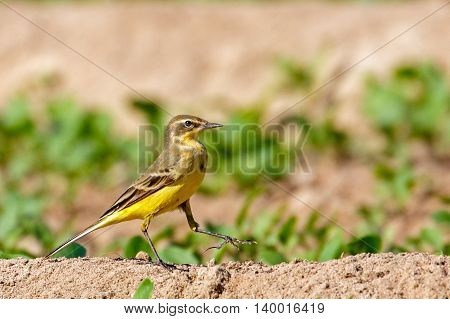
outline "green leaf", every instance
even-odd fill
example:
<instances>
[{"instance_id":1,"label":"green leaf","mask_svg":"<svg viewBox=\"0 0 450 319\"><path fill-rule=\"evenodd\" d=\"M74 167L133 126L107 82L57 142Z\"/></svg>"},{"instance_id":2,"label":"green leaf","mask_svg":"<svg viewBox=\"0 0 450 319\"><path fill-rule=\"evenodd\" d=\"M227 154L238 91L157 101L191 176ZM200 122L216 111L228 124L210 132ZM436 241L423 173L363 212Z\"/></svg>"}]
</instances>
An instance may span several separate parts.
<instances>
[{"instance_id":1,"label":"green leaf","mask_svg":"<svg viewBox=\"0 0 450 319\"><path fill-rule=\"evenodd\" d=\"M227 249L214 249L214 259L216 263L220 263L226 254L227 253Z\"/></svg>"},{"instance_id":2,"label":"green leaf","mask_svg":"<svg viewBox=\"0 0 450 319\"><path fill-rule=\"evenodd\" d=\"M200 262L198 257L191 251L186 248L174 245L170 245L165 248L159 253L160 256L164 261L179 264L197 264Z\"/></svg>"},{"instance_id":3,"label":"green leaf","mask_svg":"<svg viewBox=\"0 0 450 319\"><path fill-rule=\"evenodd\" d=\"M322 262L325 261L333 259L339 257L342 252L343 240L341 235L340 234L336 234L329 241L325 244L320 253L318 260Z\"/></svg>"},{"instance_id":4,"label":"green leaf","mask_svg":"<svg viewBox=\"0 0 450 319\"><path fill-rule=\"evenodd\" d=\"M424 242L425 242L431 245L436 251L440 251L443 250L444 244L443 237L442 239L442 234L436 229L432 229L426 228L421 231L420 235L420 239Z\"/></svg>"},{"instance_id":5,"label":"green leaf","mask_svg":"<svg viewBox=\"0 0 450 319\"><path fill-rule=\"evenodd\" d=\"M306 233L310 234L315 232L316 228L317 221L319 220L320 216L316 211L313 211L309 216L307 221L303 229L303 232Z\"/></svg>"},{"instance_id":6,"label":"green leaf","mask_svg":"<svg viewBox=\"0 0 450 319\"><path fill-rule=\"evenodd\" d=\"M353 255L361 253L375 253L380 251L382 241L380 236L376 235L368 235L363 237L354 240L347 245L347 249L349 253Z\"/></svg>"},{"instance_id":7,"label":"green leaf","mask_svg":"<svg viewBox=\"0 0 450 319\"><path fill-rule=\"evenodd\" d=\"M174 231L174 227L171 225L168 226L164 228L151 238L154 243L155 244L160 241L165 239L169 240L173 240Z\"/></svg>"},{"instance_id":8,"label":"green leaf","mask_svg":"<svg viewBox=\"0 0 450 319\"><path fill-rule=\"evenodd\" d=\"M133 296L133 299L152 299L152 297L154 289L154 284L152 280L148 278L145 278L140 284L136 290Z\"/></svg>"},{"instance_id":9,"label":"green leaf","mask_svg":"<svg viewBox=\"0 0 450 319\"><path fill-rule=\"evenodd\" d=\"M449 256L450 254L450 243L448 243L444 246L443 250L443 254L447 256Z\"/></svg>"},{"instance_id":10,"label":"green leaf","mask_svg":"<svg viewBox=\"0 0 450 319\"><path fill-rule=\"evenodd\" d=\"M25 133L30 132L33 127L33 123L30 116L29 108L29 104L26 98L22 97L18 97L10 101L2 115L0 119L2 124L5 129L12 133Z\"/></svg>"},{"instance_id":11,"label":"green leaf","mask_svg":"<svg viewBox=\"0 0 450 319\"><path fill-rule=\"evenodd\" d=\"M151 255L151 249L147 241L140 236L134 236L127 242L124 248L124 254L125 258L135 258L136 254L141 251L143 251L150 255Z\"/></svg>"},{"instance_id":12,"label":"green leaf","mask_svg":"<svg viewBox=\"0 0 450 319\"><path fill-rule=\"evenodd\" d=\"M272 265L278 264L286 261L285 257L280 253L277 251L272 247L264 247L260 252L260 257L261 261L267 264Z\"/></svg>"},{"instance_id":13,"label":"green leaf","mask_svg":"<svg viewBox=\"0 0 450 319\"><path fill-rule=\"evenodd\" d=\"M252 228L253 232L253 236L260 242L264 242L267 238L267 236L275 226L278 222L280 218L280 211L276 211L274 212L269 212L261 213L257 216Z\"/></svg>"},{"instance_id":14,"label":"green leaf","mask_svg":"<svg viewBox=\"0 0 450 319\"><path fill-rule=\"evenodd\" d=\"M18 253L8 253L1 251L0 252L0 259L13 259L22 257L23 258L29 259L30 257L26 255Z\"/></svg>"},{"instance_id":15,"label":"green leaf","mask_svg":"<svg viewBox=\"0 0 450 319\"><path fill-rule=\"evenodd\" d=\"M235 221L235 225L238 229L242 229L242 225L243 226L245 221L248 220L248 215L249 209L251 205L257 197L260 193L261 195L262 189L259 187L255 187L248 193L245 199L245 201L240 210L237 216Z\"/></svg>"},{"instance_id":16,"label":"green leaf","mask_svg":"<svg viewBox=\"0 0 450 319\"><path fill-rule=\"evenodd\" d=\"M314 78L313 73L309 65L303 65L294 60L287 57L279 57L276 61L277 65L283 76L286 84L295 88L308 89L312 85Z\"/></svg>"},{"instance_id":17,"label":"green leaf","mask_svg":"<svg viewBox=\"0 0 450 319\"><path fill-rule=\"evenodd\" d=\"M433 213L432 216L433 220L437 223L450 225L450 212L442 210L441 210Z\"/></svg>"},{"instance_id":18,"label":"green leaf","mask_svg":"<svg viewBox=\"0 0 450 319\"><path fill-rule=\"evenodd\" d=\"M297 220L296 216L290 216L286 221L281 227L278 234L278 237L283 244L287 243L291 237L295 235L295 229L297 221Z\"/></svg>"},{"instance_id":19,"label":"green leaf","mask_svg":"<svg viewBox=\"0 0 450 319\"><path fill-rule=\"evenodd\" d=\"M131 101L131 105L138 110L142 112L146 115L148 122L155 125L161 130L159 132L162 136L163 132L162 130L165 124L165 114L163 111L163 107L153 101L140 99L136 99Z\"/></svg>"},{"instance_id":20,"label":"green leaf","mask_svg":"<svg viewBox=\"0 0 450 319\"><path fill-rule=\"evenodd\" d=\"M53 256L56 258L60 257L71 258L75 258L82 257L86 256L86 249L81 245L77 243L73 243L68 246L64 248Z\"/></svg>"},{"instance_id":21,"label":"green leaf","mask_svg":"<svg viewBox=\"0 0 450 319\"><path fill-rule=\"evenodd\" d=\"M226 189L230 182L230 179L228 175L226 175L219 171L218 170L216 174L211 174L210 178L206 179L201 185L199 189L199 193L200 192L203 194L211 196L219 194L221 192ZM216 159L215 162L222 161L223 163L223 160Z\"/></svg>"}]
</instances>

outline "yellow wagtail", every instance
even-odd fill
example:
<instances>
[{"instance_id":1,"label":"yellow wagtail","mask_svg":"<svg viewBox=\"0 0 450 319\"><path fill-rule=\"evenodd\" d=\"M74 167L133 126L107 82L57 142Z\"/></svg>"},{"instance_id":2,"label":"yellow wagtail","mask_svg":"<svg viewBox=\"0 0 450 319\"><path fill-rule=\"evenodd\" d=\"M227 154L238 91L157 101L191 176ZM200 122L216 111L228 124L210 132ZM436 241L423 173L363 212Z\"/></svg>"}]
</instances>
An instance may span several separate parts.
<instances>
[{"instance_id":1,"label":"yellow wagtail","mask_svg":"<svg viewBox=\"0 0 450 319\"><path fill-rule=\"evenodd\" d=\"M229 236L200 229L198 224L193 217L189 201L190 197L196 192L204 177L207 164L207 150L203 144L196 139L203 130L222 126L221 124L211 123L197 117L186 115L179 115L171 119L166 127L163 151L153 163L116 201L96 222L77 235L65 242L45 257L48 258L75 241L98 229L118 223L135 219L143 220L141 230L148 241L159 263L165 267L173 266L161 260L148 233L148 229L151 219L161 214L180 208L186 215L189 226L193 231L217 237L224 240L221 244L212 248L221 248L224 244L229 243L237 247L237 244L246 244L253 243L253 241L241 240Z\"/></svg>"}]
</instances>

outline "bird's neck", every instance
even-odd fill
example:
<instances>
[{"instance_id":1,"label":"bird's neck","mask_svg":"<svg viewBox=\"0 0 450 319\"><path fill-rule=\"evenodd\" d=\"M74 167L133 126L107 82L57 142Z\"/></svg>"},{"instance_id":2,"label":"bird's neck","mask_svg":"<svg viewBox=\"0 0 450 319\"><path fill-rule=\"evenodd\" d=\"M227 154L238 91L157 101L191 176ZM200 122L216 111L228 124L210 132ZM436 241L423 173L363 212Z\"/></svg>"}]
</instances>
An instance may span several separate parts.
<instances>
[{"instance_id":1,"label":"bird's neck","mask_svg":"<svg viewBox=\"0 0 450 319\"><path fill-rule=\"evenodd\" d=\"M187 150L201 151L205 150L203 144L196 139L191 137L174 137L172 141L177 147Z\"/></svg>"}]
</instances>

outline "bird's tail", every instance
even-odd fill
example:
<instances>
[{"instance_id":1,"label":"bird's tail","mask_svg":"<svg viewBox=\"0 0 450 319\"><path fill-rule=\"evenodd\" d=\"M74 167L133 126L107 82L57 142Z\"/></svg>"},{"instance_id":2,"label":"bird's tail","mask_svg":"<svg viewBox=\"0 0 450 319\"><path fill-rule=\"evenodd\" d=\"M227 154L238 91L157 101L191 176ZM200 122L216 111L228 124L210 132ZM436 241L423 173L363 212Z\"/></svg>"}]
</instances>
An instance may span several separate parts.
<instances>
[{"instance_id":1,"label":"bird's tail","mask_svg":"<svg viewBox=\"0 0 450 319\"><path fill-rule=\"evenodd\" d=\"M46 256L44 258L46 259L52 256L58 252L72 243L85 236L98 229L106 226L104 222L104 220L99 220L99 221L92 225L87 228L78 234L66 241L51 252Z\"/></svg>"}]
</instances>

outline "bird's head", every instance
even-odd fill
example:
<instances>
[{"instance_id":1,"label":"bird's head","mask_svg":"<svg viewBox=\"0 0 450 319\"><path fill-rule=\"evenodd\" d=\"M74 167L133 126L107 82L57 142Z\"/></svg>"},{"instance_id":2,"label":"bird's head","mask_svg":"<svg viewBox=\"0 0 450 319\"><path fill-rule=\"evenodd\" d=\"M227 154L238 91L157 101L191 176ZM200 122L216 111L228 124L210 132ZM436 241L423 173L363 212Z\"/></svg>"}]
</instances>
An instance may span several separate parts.
<instances>
[{"instance_id":1,"label":"bird's head","mask_svg":"<svg viewBox=\"0 0 450 319\"><path fill-rule=\"evenodd\" d=\"M222 124L212 123L198 117L193 116L189 115L179 115L172 118L169 122L166 129L166 137L172 140L174 139L178 139L185 142L188 142L196 139L201 132L207 129L215 128L223 126Z\"/></svg>"}]
</instances>

